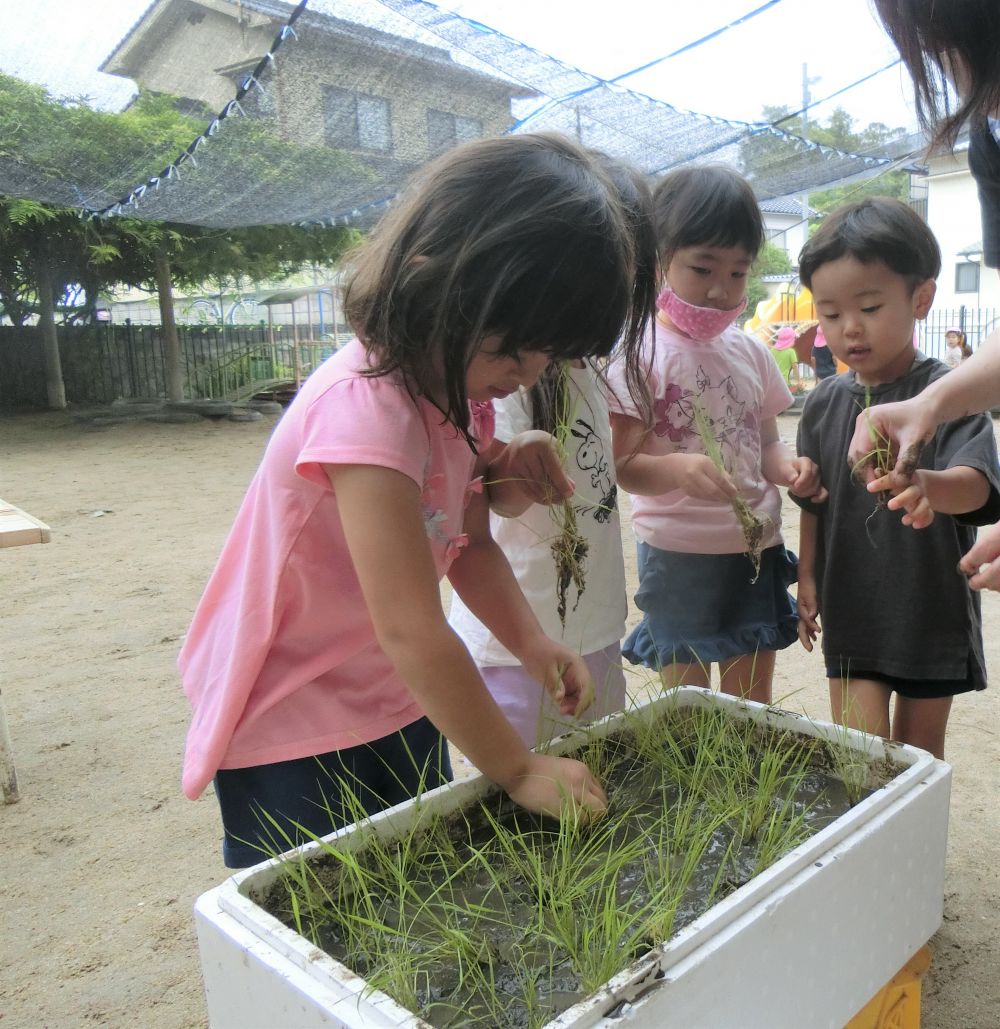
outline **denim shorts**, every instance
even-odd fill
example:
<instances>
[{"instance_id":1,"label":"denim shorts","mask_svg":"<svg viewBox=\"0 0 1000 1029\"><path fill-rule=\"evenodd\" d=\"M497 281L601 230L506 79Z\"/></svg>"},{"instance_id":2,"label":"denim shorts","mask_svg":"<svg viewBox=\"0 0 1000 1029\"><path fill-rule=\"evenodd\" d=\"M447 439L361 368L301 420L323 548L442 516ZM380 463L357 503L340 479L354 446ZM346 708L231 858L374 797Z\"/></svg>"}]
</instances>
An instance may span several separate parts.
<instances>
[{"instance_id":1,"label":"denim shorts","mask_svg":"<svg viewBox=\"0 0 1000 1029\"><path fill-rule=\"evenodd\" d=\"M630 662L659 670L670 663L690 664L720 662L746 655L783 649L797 641L798 618L796 604L786 588L797 579L797 557L780 544L763 551L760 573L754 582L752 565L747 554L698 554L663 551L641 541L638 545L639 587L634 600L645 616L623 643L622 653Z\"/></svg>"},{"instance_id":2,"label":"denim shorts","mask_svg":"<svg viewBox=\"0 0 1000 1029\"><path fill-rule=\"evenodd\" d=\"M372 814L450 781L453 777L446 740L427 718L422 718L389 736L358 746L315 756L251 767L218 770L214 783L224 826L223 857L226 867L239 868L250 866L307 841L332 832L355 821L358 813Z\"/></svg>"}]
</instances>

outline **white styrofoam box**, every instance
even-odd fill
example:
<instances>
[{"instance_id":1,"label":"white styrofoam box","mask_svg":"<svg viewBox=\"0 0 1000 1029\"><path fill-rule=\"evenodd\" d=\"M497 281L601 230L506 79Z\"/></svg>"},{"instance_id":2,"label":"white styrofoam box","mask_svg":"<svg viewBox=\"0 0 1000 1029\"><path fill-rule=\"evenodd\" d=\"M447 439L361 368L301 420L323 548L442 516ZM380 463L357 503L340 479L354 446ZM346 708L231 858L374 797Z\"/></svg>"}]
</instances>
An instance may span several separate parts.
<instances>
[{"instance_id":1,"label":"white styrofoam box","mask_svg":"<svg viewBox=\"0 0 1000 1029\"><path fill-rule=\"evenodd\" d=\"M683 687L643 707L639 713L653 718L667 705L720 705L735 718L756 718L769 725L828 739L845 739L877 761L887 757L904 771L613 979L603 988L547 1023L553 1029L628 1026L638 1029L802 1029L839 1029L865 1005L941 925L951 768L925 752L692 687ZM364 980L273 917L255 903L282 872L277 859L241 872L198 899L195 910L211 1029L311 1029L319 1027L416 1029L428 1025L379 991L365 991ZM363 845L367 830L390 837L429 813L446 814L474 801L495 787L480 776L436 790L373 816L365 832L352 825L325 838L349 850ZM582 732L558 740L553 750L566 753L580 746ZM603 734L618 730L623 716L613 714L595 729ZM311 842L297 852L306 857L320 846Z\"/></svg>"}]
</instances>

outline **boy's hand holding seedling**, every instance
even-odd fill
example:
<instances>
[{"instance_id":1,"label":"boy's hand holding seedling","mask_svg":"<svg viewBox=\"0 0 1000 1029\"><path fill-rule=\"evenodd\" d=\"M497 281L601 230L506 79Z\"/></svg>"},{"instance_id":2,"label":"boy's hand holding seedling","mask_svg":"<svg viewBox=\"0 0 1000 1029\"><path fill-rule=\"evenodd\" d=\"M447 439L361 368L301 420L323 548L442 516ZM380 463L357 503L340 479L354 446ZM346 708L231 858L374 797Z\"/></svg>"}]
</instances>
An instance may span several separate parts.
<instances>
[{"instance_id":1,"label":"boy's hand holding seedling","mask_svg":"<svg viewBox=\"0 0 1000 1029\"><path fill-rule=\"evenodd\" d=\"M956 515L978 510L988 501L990 488L985 476L976 469L966 466L955 466L941 471L922 469L913 470L910 481L901 485L896 471L892 470L868 483L867 488L871 493L888 492L892 494L886 505L889 510L904 510L903 524L920 530L933 523L935 512Z\"/></svg>"}]
</instances>

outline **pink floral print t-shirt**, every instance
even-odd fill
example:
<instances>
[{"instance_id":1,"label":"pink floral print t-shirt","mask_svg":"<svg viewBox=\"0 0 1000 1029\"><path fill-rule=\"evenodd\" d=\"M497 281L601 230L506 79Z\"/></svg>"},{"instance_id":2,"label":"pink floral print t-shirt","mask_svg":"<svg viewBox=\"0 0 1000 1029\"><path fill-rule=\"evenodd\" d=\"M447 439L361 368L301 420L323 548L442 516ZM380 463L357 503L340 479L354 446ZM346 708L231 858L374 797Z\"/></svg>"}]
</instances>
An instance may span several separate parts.
<instances>
[{"instance_id":1,"label":"pink floral print t-shirt","mask_svg":"<svg viewBox=\"0 0 1000 1029\"><path fill-rule=\"evenodd\" d=\"M765 521L764 548L780 543L780 493L761 473L761 423L791 406L791 392L765 345L736 328L729 328L713 341L697 342L667 329L657 321L642 350L653 406L653 429L647 448L653 454L706 452L695 421L697 406L706 414L727 470L753 511ZM746 544L731 504L698 500L677 490L656 496L631 496L631 506L635 536L659 549L687 553L723 554L744 552ZM628 393L621 363L613 362L610 372L612 410L631 417L640 417Z\"/></svg>"}]
</instances>

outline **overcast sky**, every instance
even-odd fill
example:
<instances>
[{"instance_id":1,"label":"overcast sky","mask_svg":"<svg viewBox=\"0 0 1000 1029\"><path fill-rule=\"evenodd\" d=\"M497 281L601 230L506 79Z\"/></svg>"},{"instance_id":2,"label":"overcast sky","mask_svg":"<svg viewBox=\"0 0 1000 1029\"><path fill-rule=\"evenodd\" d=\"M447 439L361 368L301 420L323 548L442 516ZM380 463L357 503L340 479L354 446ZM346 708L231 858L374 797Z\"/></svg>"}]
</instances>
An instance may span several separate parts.
<instances>
[{"instance_id":1,"label":"overcast sky","mask_svg":"<svg viewBox=\"0 0 1000 1029\"><path fill-rule=\"evenodd\" d=\"M781 0L762 13L706 43L622 83L681 108L731 119L758 120L764 105L802 106L802 63L807 62L814 102L891 62L897 54L870 10L869 0ZM563 0L445 0L441 4L602 78L616 76L663 56L764 5L763 0ZM134 90L131 84L96 72L99 64L148 6L148 0L0 0L0 69L46 86L57 95L89 95L105 107L122 107ZM910 127L914 122L909 81L899 65L814 110L811 116L822 122L837 105L849 110L859 128L873 121ZM324 8L335 6L335 0L323 0Z\"/></svg>"}]
</instances>

